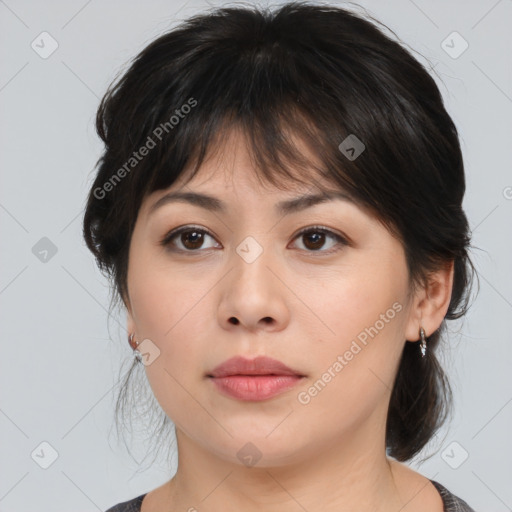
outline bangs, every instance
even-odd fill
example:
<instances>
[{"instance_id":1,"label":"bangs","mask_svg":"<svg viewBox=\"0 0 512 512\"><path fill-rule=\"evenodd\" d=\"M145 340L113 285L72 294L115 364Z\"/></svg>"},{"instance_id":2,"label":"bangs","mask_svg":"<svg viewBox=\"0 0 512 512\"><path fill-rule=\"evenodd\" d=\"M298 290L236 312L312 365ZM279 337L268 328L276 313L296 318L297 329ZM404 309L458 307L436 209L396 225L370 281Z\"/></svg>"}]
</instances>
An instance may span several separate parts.
<instances>
[{"instance_id":1,"label":"bangs","mask_svg":"<svg viewBox=\"0 0 512 512\"><path fill-rule=\"evenodd\" d=\"M240 71L234 67L231 90L210 90L212 95L202 96L204 85L190 86L192 93L188 98L180 98L167 112L160 106L156 107L162 115L137 136L139 143L153 139L157 145L134 173L135 188L143 193L142 198L156 191L169 188L178 180L186 184L198 173L204 161L216 154L234 149L230 141L234 132L241 134L252 163L255 177L263 184L269 184L279 189L290 190L295 184L326 191L333 188L341 190L362 206L364 202L356 183L350 177L358 168L339 151L339 143L351 133L342 127L338 119L330 119L332 114L308 111L291 91L279 98L264 92L277 86L267 83L268 69L261 69L261 77L254 77L254 83L249 87L245 80L234 80ZM173 113L190 103L196 106L174 126L170 121L174 117ZM232 90L238 84L238 90Z\"/></svg>"},{"instance_id":2,"label":"bangs","mask_svg":"<svg viewBox=\"0 0 512 512\"><path fill-rule=\"evenodd\" d=\"M198 173L205 161L217 155L228 154L236 149L233 136L244 145L250 159L254 175L262 186L269 185L278 189L290 191L297 185L326 192L340 188L355 201L353 195L348 192L344 174L336 161L338 149L333 150L325 141L325 136L304 114L295 109L283 113L278 117L268 117L257 120L249 114L244 118L235 118L232 113L221 119L212 117L209 131L203 128L210 120L199 120L196 133L182 140L183 146L163 155L163 159L159 166L159 172L155 172L148 193L168 187L177 179L185 186ZM175 162L176 153L190 155L181 169L176 169L178 178L165 170L171 169L170 162Z\"/></svg>"}]
</instances>

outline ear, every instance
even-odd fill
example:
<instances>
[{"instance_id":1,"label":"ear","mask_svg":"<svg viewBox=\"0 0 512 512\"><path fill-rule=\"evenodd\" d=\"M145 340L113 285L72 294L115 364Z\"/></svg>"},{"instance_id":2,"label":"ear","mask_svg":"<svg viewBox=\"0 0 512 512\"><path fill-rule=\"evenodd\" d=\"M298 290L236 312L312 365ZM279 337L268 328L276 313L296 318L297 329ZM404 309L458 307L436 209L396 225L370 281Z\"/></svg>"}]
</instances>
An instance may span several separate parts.
<instances>
[{"instance_id":1,"label":"ear","mask_svg":"<svg viewBox=\"0 0 512 512\"><path fill-rule=\"evenodd\" d=\"M439 328L447 312L450 303L453 285L454 267L454 263L452 260L441 269L430 274L427 279L427 284L416 291L410 312L405 334L408 341L418 341L420 338L419 329L421 325L424 329L427 337Z\"/></svg>"}]
</instances>

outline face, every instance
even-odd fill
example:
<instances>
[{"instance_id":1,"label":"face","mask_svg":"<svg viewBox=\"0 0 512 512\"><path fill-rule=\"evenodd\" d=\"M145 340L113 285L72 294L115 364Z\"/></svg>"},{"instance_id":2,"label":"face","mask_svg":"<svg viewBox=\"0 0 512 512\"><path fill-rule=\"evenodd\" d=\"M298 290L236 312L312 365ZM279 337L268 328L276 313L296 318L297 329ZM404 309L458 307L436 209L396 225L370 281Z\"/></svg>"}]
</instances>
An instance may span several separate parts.
<instances>
[{"instance_id":1,"label":"face","mask_svg":"<svg viewBox=\"0 0 512 512\"><path fill-rule=\"evenodd\" d=\"M156 398L177 429L201 449L227 461L242 464L241 454L248 452L260 458L259 465L294 463L339 444L375 442L381 450L389 395L411 318L408 296L409 279L402 245L373 216L350 201L339 197L298 211L276 211L276 204L319 191L314 188L292 185L286 190L265 186L254 178L254 169L241 138L234 132L224 151L208 159L194 178L184 186L179 182L148 197L141 206L131 241L128 274L128 330L146 343L146 374ZM234 356L275 358L303 376L278 394L265 399L250 400L226 395L209 375L216 366ZM216 212L188 202L165 202L152 211L158 200L173 191L201 193L216 197L225 207ZM188 231L173 236L172 231L186 226Z\"/></svg>"}]
</instances>

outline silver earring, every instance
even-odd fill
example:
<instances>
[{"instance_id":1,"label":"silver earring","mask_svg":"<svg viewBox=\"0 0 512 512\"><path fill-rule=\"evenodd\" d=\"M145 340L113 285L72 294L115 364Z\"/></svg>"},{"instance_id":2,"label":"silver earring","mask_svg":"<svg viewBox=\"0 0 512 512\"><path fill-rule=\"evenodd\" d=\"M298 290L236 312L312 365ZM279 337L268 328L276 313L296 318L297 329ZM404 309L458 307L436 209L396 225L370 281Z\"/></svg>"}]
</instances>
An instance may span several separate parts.
<instances>
[{"instance_id":1,"label":"silver earring","mask_svg":"<svg viewBox=\"0 0 512 512\"><path fill-rule=\"evenodd\" d=\"M420 348L420 350L423 358L424 356L425 358L427 346L426 341L425 332L423 328L423 327L420 326L420 331L419 329L421 339Z\"/></svg>"},{"instance_id":2,"label":"silver earring","mask_svg":"<svg viewBox=\"0 0 512 512\"><path fill-rule=\"evenodd\" d=\"M134 340L134 335L132 332L128 337L128 342L130 346L133 350L135 358L137 362L141 362L142 360L142 355L138 349L137 348L139 344L140 343Z\"/></svg>"}]
</instances>

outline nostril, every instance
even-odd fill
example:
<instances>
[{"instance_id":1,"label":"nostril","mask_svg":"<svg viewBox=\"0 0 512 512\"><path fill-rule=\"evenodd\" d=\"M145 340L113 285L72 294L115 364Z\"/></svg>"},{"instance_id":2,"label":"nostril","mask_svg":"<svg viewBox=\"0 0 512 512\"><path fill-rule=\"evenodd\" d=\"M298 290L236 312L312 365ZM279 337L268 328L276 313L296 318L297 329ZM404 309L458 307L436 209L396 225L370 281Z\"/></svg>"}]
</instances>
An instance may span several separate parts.
<instances>
[{"instance_id":1,"label":"nostril","mask_svg":"<svg viewBox=\"0 0 512 512\"><path fill-rule=\"evenodd\" d=\"M236 317L231 317L229 320L232 324L237 325L239 323L238 319L234 318Z\"/></svg>"}]
</instances>

